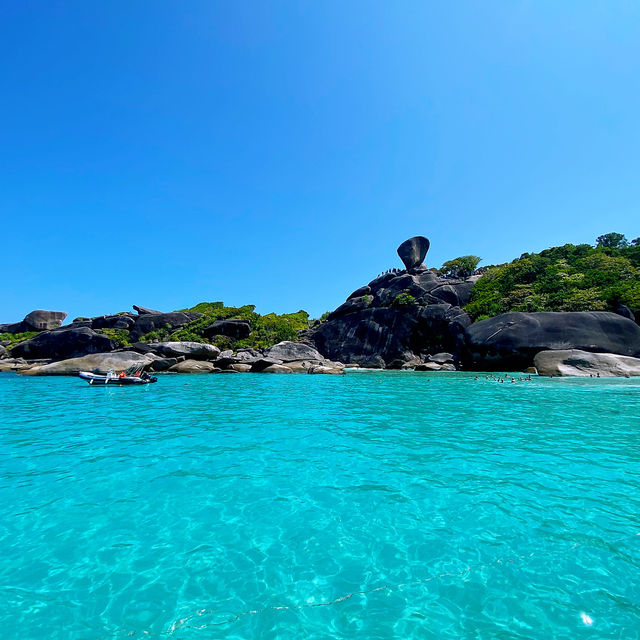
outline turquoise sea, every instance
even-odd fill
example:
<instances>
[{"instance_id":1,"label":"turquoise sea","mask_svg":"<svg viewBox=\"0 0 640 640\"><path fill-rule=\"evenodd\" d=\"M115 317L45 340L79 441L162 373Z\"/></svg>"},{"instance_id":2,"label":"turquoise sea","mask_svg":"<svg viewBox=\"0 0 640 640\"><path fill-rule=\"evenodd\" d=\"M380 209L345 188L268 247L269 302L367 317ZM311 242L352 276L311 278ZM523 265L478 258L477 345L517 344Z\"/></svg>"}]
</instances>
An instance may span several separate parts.
<instances>
[{"instance_id":1,"label":"turquoise sea","mask_svg":"<svg viewBox=\"0 0 640 640\"><path fill-rule=\"evenodd\" d=\"M0 631L3 640L194 639L454 639L640 638L640 379L535 379L530 382L502 383L465 373L352 372L344 376L279 375L162 375L158 384L142 388L92 388L77 379L0 376Z\"/></svg>"}]
</instances>

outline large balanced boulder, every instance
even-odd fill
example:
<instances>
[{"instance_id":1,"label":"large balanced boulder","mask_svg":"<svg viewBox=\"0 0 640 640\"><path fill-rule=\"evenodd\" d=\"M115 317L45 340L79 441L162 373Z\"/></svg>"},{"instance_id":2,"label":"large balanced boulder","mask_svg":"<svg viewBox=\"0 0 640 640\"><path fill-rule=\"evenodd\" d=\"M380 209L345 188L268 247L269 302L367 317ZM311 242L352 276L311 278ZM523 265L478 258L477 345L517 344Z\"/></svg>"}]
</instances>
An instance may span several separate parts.
<instances>
[{"instance_id":1,"label":"large balanced boulder","mask_svg":"<svg viewBox=\"0 0 640 640\"><path fill-rule=\"evenodd\" d=\"M630 320L614 313L606 312L537 312L533 313L511 312L472 324L466 331L466 358L470 366L476 369L495 370L521 370L532 365L537 352L548 350L577 350L633 356L640 355L640 327Z\"/></svg>"},{"instance_id":2,"label":"large balanced boulder","mask_svg":"<svg viewBox=\"0 0 640 640\"><path fill-rule=\"evenodd\" d=\"M397 252L405 266L405 268L409 271L419 268L423 263L429 248L430 244L429 240L423 236L415 236L405 241L398 247Z\"/></svg>"},{"instance_id":3,"label":"large balanced boulder","mask_svg":"<svg viewBox=\"0 0 640 640\"><path fill-rule=\"evenodd\" d=\"M11 349L11 356L28 359L39 359L43 358L55 360L61 360L96 353L102 353L113 350L116 346L115 342L106 336L95 332L86 326L78 328L64 328L56 330L43 332L26 341L19 343Z\"/></svg>"},{"instance_id":4,"label":"large balanced boulder","mask_svg":"<svg viewBox=\"0 0 640 640\"><path fill-rule=\"evenodd\" d=\"M27 375L76 375L80 370L99 374L105 374L110 370L116 372L123 371L135 365L141 368L147 368L154 362L154 356L140 354L134 351L123 351L110 353L97 353L75 358L67 359L39 366L34 366L21 372Z\"/></svg>"},{"instance_id":5,"label":"large balanced boulder","mask_svg":"<svg viewBox=\"0 0 640 640\"><path fill-rule=\"evenodd\" d=\"M160 329L169 329L171 330L179 328L200 317L203 314L191 312L172 312L170 313L161 313L159 314L147 313L137 316L135 323L131 329L131 337L135 340L152 331Z\"/></svg>"},{"instance_id":6,"label":"large balanced boulder","mask_svg":"<svg viewBox=\"0 0 640 640\"><path fill-rule=\"evenodd\" d=\"M283 341L265 350L264 356L287 362L306 360L310 360L323 361L323 357L314 346L305 343L288 341Z\"/></svg>"},{"instance_id":7,"label":"large balanced boulder","mask_svg":"<svg viewBox=\"0 0 640 640\"><path fill-rule=\"evenodd\" d=\"M560 376L621 377L640 376L640 358L632 357L609 353L593 353L580 350L560 350L556 351L541 351L534 357L534 364L539 375L553 377Z\"/></svg>"}]
</instances>

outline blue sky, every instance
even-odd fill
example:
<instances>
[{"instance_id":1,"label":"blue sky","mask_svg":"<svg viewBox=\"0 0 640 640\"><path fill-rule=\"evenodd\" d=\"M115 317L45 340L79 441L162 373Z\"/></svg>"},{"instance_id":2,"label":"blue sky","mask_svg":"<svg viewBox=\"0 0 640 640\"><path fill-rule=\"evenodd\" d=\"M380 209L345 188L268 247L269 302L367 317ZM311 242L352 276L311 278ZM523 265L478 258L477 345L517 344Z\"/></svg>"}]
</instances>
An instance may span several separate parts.
<instances>
[{"instance_id":1,"label":"blue sky","mask_svg":"<svg viewBox=\"0 0 640 640\"><path fill-rule=\"evenodd\" d=\"M134 303L170 311L206 300L256 304L259 312L307 310L316 316L342 302L349 293L388 267L401 266L394 249L406 238L420 233L432 239L428 265L473 252L492 264L565 242L593 242L597 235L611 231L640 236L640 3L604 1L332 2L84 2L4 2L0 7L0 200L3 263L0 322L17 321L33 308L65 310L71 317L125 311Z\"/></svg>"}]
</instances>

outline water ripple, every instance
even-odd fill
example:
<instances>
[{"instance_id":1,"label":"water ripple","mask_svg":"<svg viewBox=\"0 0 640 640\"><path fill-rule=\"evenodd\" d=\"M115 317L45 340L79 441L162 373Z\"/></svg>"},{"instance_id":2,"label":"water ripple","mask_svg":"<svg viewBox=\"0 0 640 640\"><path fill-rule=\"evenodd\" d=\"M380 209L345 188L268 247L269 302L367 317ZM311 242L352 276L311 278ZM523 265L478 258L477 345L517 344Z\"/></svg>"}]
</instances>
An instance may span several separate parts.
<instances>
[{"instance_id":1,"label":"water ripple","mask_svg":"<svg viewBox=\"0 0 640 640\"><path fill-rule=\"evenodd\" d=\"M640 479L640 381L565 379L500 384L467 374L351 373L345 376L162 376L159 383L143 389L93 389L73 379L24 378L11 374L0 375L0 622L4 638L79 640L128 637L311 639L464 638L574 638L586 631L599 638L640 638Z\"/></svg>"}]
</instances>

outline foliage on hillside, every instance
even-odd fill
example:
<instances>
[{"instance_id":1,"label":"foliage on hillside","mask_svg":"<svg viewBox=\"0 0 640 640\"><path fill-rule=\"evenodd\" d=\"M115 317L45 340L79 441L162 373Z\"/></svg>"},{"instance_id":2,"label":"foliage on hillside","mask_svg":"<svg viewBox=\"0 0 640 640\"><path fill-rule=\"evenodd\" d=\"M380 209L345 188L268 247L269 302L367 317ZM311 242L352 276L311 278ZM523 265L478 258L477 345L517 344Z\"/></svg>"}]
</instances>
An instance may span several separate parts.
<instances>
[{"instance_id":1,"label":"foliage on hillside","mask_svg":"<svg viewBox=\"0 0 640 640\"><path fill-rule=\"evenodd\" d=\"M466 255L444 262L442 266L437 272L441 275L451 277L466 278L473 274L482 259L478 256L472 255Z\"/></svg>"},{"instance_id":2,"label":"foliage on hillside","mask_svg":"<svg viewBox=\"0 0 640 640\"><path fill-rule=\"evenodd\" d=\"M5 347L9 350L16 345L21 342L27 340L35 336L40 332L34 331L29 331L15 334L9 333L0 333L0 342L7 342L11 343Z\"/></svg>"},{"instance_id":3,"label":"foliage on hillside","mask_svg":"<svg viewBox=\"0 0 640 640\"><path fill-rule=\"evenodd\" d=\"M119 347L125 347L131 345L131 340L129 332L125 329L116 329L102 328L104 329L97 330L111 339L115 341L116 345Z\"/></svg>"},{"instance_id":4,"label":"foliage on hillside","mask_svg":"<svg viewBox=\"0 0 640 640\"><path fill-rule=\"evenodd\" d=\"M474 319L481 319L511 311L568 311L613 310L619 304L625 304L640 318L640 242L638 238L629 243L622 235L613 233L598 237L596 247L586 244L575 245L569 244L545 250L539 253L527 253L508 264L490 267L474 287L471 301L465 308Z\"/></svg>"},{"instance_id":5,"label":"foliage on hillside","mask_svg":"<svg viewBox=\"0 0 640 640\"><path fill-rule=\"evenodd\" d=\"M216 345L222 349L234 349L250 347L255 348L265 348L284 340L296 340L300 332L309 328L309 318L308 313L302 310L288 314L277 314L273 313L262 315L255 313L255 305L247 305L240 307L227 307L221 302L205 302L188 309L183 309L179 311L203 313L201 317L174 331L167 329L159 329L143 336L141 340L149 342L155 339L161 340L207 342ZM250 337L240 340L236 340L227 336L216 335L206 339L203 334L206 328L216 321L225 319L239 319L246 320L250 325L252 331Z\"/></svg>"}]
</instances>

